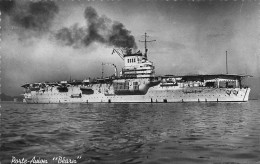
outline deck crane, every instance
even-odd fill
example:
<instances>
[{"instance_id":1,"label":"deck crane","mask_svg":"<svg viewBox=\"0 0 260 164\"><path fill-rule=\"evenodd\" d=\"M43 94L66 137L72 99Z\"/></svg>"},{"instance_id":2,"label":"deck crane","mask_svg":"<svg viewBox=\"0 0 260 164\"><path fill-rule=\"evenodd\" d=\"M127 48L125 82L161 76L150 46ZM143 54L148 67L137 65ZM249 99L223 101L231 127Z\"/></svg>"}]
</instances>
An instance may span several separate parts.
<instances>
[{"instance_id":1,"label":"deck crane","mask_svg":"<svg viewBox=\"0 0 260 164\"><path fill-rule=\"evenodd\" d=\"M119 49L115 49L115 47L112 52L112 54L115 52L119 55L122 60L124 60L123 50ZM121 52L118 51L121 50Z\"/></svg>"},{"instance_id":2,"label":"deck crane","mask_svg":"<svg viewBox=\"0 0 260 164\"><path fill-rule=\"evenodd\" d=\"M102 63L102 79L103 77L104 71L103 70L103 66L106 65L113 66L115 70L115 74L114 74L116 78L118 74L117 72L117 68L115 64L107 63Z\"/></svg>"}]
</instances>

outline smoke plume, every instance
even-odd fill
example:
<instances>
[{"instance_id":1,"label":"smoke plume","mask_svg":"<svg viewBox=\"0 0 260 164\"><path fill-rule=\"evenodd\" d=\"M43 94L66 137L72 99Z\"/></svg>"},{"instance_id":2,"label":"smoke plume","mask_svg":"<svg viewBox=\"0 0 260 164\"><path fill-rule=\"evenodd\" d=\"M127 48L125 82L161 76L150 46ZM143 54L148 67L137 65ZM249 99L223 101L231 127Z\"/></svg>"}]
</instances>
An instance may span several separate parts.
<instances>
[{"instance_id":1,"label":"smoke plume","mask_svg":"<svg viewBox=\"0 0 260 164\"><path fill-rule=\"evenodd\" d=\"M43 1L31 2L33 1L28 2L12 1L7 0L4 0L0 1L0 8L3 13L5 19L7 16L10 20L11 25L14 26L19 29L19 30L18 34L22 34L27 36L28 37L35 36L34 34L38 35L36 36L41 36L42 34L46 34L46 32L49 32L52 22L59 10L57 5L54 2L50 1ZM23 39L23 36L20 36L20 39ZM27 32L30 33L26 35ZM30 32L35 32L33 33Z\"/></svg>"},{"instance_id":2,"label":"smoke plume","mask_svg":"<svg viewBox=\"0 0 260 164\"><path fill-rule=\"evenodd\" d=\"M31 29L37 31L48 31L52 21L53 20L55 15L58 11L58 7L56 6L54 2L50 1L41 1L37 2L31 2L28 4L28 8L25 10L21 10L19 11L14 15L13 20L19 25L27 29Z\"/></svg>"},{"instance_id":3,"label":"smoke plume","mask_svg":"<svg viewBox=\"0 0 260 164\"><path fill-rule=\"evenodd\" d=\"M58 41L60 43L67 46L71 46L75 48L84 47L82 46L88 47L91 43L96 42L102 43L111 46L128 48L132 48L136 49L137 47L134 37L129 30L127 30L123 24L119 22L113 21L110 19L104 16L99 16L95 9L91 7L87 7L85 10L84 15L87 24L86 27L78 27L78 24L75 24L69 28L65 27L59 30L55 35L55 37Z\"/></svg>"},{"instance_id":4,"label":"smoke plume","mask_svg":"<svg viewBox=\"0 0 260 164\"><path fill-rule=\"evenodd\" d=\"M1 0L0 3L0 8L1 12L8 14L9 14L14 7L15 6L15 2L14 1L6 0Z\"/></svg>"}]
</instances>

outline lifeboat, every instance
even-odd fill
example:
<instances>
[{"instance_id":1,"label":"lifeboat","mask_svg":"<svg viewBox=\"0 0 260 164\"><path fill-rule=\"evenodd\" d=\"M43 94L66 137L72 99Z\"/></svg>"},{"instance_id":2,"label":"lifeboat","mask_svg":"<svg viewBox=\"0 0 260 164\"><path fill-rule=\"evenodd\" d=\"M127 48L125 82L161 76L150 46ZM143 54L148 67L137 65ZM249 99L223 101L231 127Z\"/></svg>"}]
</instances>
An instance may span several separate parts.
<instances>
[{"instance_id":1,"label":"lifeboat","mask_svg":"<svg viewBox=\"0 0 260 164\"><path fill-rule=\"evenodd\" d=\"M60 86L56 88L60 91L58 92L68 92L68 87L66 86Z\"/></svg>"},{"instance_id":2,"label":"lifeboat","mask_svg":"<svg viewBox=\"0 0 260 164\"><path fill-rule=\"evenodd\" d=\"M67 81L61 81L58 87L56 88L60 91L58 92L68 92L68 85Z\"/></svg>"},{"instance_id":3,"label":"lifeboat","mask_svg":"<svg viewBox=\"0 0 260 164\"><path fill-rule=\"evenodd\" d=\"M94 92L94 91L91 86L81 86L80 89L82 92L82 94L93 94Z\"/></svg>"},{"instance_id":4,"label":"lifeboat","mask_svg":"<svg viewBox=\"0 0 260 164\"><path fill-rule=\"evenodd\" d=\"M82 97L81 93L79 94L73 94L72 93L71 98L81 98Z\"/></svg>"}]
</instances>

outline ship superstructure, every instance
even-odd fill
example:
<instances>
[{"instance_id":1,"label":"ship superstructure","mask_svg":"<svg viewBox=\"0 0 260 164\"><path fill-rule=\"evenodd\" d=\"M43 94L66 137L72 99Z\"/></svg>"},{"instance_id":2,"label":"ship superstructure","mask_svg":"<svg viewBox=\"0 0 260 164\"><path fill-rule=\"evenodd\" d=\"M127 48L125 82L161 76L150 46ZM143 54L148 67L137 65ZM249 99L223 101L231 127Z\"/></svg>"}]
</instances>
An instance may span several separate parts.
<instances>
[{"instance_id":1,"label":"ship superstructure","mask_svg":"<svg viewBox=\"0 0 260 164\"><path fill-rule=\"evenodd\" d=\"M118 76L117 68L114 64L108 63L102 63L102 65L112 65L115 69L115 74L112 76L104 78L102 73L102 77L98 79L87 79L80 81L75 80L55 82L29 83L22 86L25 90L24 96L27 103L79 103L102 102L174 102L243 102L248 101L250 90L251 89L242 85L242 81L247 75L222 74L200 75L191 75L179 76L173 75L155 76L155 68L152 62L147 59L147 46L146 33L145 35L145 53L140 52L140 51L133 53L131 49L114 49L112 53L118 54L124 61L124 66Z\"/></svg>"}]
</instances>

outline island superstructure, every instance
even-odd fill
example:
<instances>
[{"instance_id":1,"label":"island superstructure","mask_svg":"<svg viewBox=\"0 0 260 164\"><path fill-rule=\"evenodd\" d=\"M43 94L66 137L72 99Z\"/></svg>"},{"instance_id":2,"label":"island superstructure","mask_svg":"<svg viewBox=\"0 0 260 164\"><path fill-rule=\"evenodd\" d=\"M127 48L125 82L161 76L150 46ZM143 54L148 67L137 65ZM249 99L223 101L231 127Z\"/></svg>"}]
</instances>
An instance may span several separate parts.
<instances>
[{"instance_id":1,"label":"island superstructure","mask_svg":"<svg viewBox=\"0 0 260 164\"><path fill-rule=\"evenodd\" d=\"M179 76L173 75L156 76L153 62L149 61L147 55L148 50L146 44L147 42L145 33L145 52L143 53L139 51L133 53L131 49L113 49L113 53L117 54L124 60L124 66L119 74L118 74L116 65L109 63L102 63L102 65L112 65L115 69L115 75L108 77L103 77L103 72L101 78L97 79L73 80L68 81L52 82L28 83L22 86L25 92L24 96L26 103L83 103L100 102L106 103L123 102L148 102L146 103L167 102L244 102L248 101L250 90L251 89L242 85L242 80L247 77L247 75L225 74L188 75Z\"/></svg>"}]
</instances>

